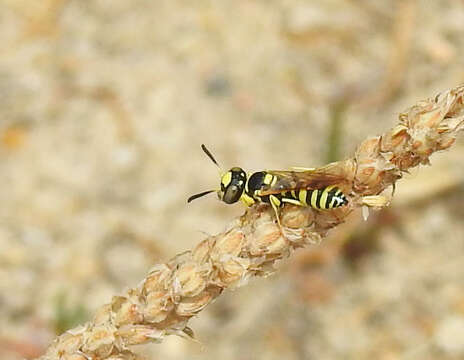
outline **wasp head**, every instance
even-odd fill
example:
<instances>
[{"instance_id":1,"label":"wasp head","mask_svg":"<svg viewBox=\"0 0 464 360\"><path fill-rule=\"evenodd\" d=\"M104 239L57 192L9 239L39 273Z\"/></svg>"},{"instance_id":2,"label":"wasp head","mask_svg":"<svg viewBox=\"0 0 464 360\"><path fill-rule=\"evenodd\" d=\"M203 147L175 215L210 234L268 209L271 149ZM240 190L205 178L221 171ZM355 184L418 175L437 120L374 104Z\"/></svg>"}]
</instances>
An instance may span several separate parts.
<instances>
[{"instance_id":1,"label":"wasp head","mask_svg":"<svg viewBox=\"0 0 464 360\"><path fill-rule=\"evenodd\" d=\"M220 189L214 190L210 190L206 191L190 196L187 201L190 202L198 198L206 195L213 192L217 192L217 194L220 200L228 204L236 203L241 197L244 191L246 186L247 176L244 170L238 167L234 167L224 173L212 154L206 147L205 145L201 145L202 149L205 153L218 168L221 175Z\"/></svg>"},{"instance_id":2,"label":"wasp head","mask_svg":"<svg viewBox=\"0 0 464 360\"><path fill-rule=\"evenodd\" d=\"M220 200L226 202L224 203L231 204L237 202L241 197L245 188L247 176L244 170L238 167L233 167L228 171L221 176L220 191L219 189L217 193Z\"/></svg>"}]
</instances>

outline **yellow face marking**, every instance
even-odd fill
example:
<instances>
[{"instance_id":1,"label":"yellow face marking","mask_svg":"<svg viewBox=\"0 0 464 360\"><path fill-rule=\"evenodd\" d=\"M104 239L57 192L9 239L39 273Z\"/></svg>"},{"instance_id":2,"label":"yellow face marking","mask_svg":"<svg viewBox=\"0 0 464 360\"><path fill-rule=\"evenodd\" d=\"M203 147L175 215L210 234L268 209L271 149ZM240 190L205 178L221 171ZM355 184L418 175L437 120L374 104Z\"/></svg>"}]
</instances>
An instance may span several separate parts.
<instances>
[{"instance_id":1,"label":"yellow face marking","mask_svg":"<svg viewBox=\"0 0 464 360\"><path fill-rule=\"evenodd\" d=\"M252 197L248 196L245 192L241 195L240 199L246 206L250 206L254 204L255 202L255 201Z\"/></svg>"},{"instance_id":2,"label":"yellow face marking","mask_svg":"<svg viewBox=\"0 0 464 360\"><path fill-rule=\"evenodd\" d=\"M296 194L295 190L291 190L291 194L295 199L297 197Z\"/></svg>"},{"instance_id":3,"label":"yellow face marking","mask_svg":"<svg viewBox=\"0 0 464 360\"><path fill-rule=\"evenodd\" d=\"M302 203L304 207L305 206L307 205L306 201L307 191L305 190L299 190L298 198L301 203Z\"/></svg>"},{"instance_id":4,"label":"yellow face marking","mask_svg":"<svg viewBox=\"0 0 464 360\"><path fill-rule=\"evenodd\" d=\"M267 185L271 185L273 180L274 176L270 174L266 174L263 180L263 183Z\"/></svg>"},{"instance_id":5,"label":"yellow face marking","mask_svg":"<svg viewBox=\"0 0 464 360\"><path fill-rule=\"evenodd\" d=\"M299 206L305 206L307 205L303 204L299 201L295 199L286 198L282 198L282 202L289 203Z\"/></svg>"},{"instance_id":6,"label":"yellow face marking","mask_svg":"<svg viewBox=\"0 0 464 360\"><path fill-rule=\"evenodd\" d=\"M223 187L227 187L231 182L232 178L232 173L231 171L227 171L221 178L221 184L225 186Z\"/></svg>"},{"instance_id":7,"label":"yellow face marking","mask_svg":"<svg viewBox=\"0 0 464 360\"><path fill-rule=\"evenodd\" d=\"M313 190L311 197L311 206L316 209L318 208L317 205L317 200L318 190Z\"/></svg>"}]
</instances>

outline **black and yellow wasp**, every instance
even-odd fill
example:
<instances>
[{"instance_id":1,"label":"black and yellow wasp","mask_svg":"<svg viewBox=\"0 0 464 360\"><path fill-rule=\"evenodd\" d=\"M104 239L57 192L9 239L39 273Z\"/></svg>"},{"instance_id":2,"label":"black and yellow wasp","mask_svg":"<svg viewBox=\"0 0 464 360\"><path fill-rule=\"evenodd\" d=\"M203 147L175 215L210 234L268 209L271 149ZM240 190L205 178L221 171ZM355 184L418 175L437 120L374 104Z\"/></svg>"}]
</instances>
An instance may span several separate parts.
<instances>
[{"instance_id":1,"label":"black and yellow wasp","mask_svg":"<svg viewBox=\"0 0 464 360\"><path fill-rule=\"evenodd\" d=\"M228 204L232 204L241 201L248 206L261 202L269 204L273 207L280 225L279 210L285 203L301 206L308 206L320 210L327 210L343 206L348 204L348 199L339 187L346 182L345 178L331 171L331 164L315 169L303 169L292 171L259 171L249 175L240 167L233 167L226 172L221 171L220 188L203 192L189 197L188 202L213 192L217 192L219 199ZM211 160L221 169L217 162L206 146L202 145L202 149Z\"/></svg>"}]
</instances>

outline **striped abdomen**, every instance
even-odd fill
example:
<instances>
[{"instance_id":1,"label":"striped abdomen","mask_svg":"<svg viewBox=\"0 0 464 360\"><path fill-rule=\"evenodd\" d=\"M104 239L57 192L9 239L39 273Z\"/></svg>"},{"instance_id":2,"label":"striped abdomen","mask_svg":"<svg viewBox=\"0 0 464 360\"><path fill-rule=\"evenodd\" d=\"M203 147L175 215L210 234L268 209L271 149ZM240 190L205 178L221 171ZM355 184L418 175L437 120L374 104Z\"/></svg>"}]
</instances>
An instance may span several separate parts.
<instances>
[{"instance_id":1,"label":"striped abdomen","mask_svg":"<svg viewBox=\"0 0 464 360\"><path fill-rule=\"evenodd\" d=\"M277 206L281 206L286 203L289 203L301 206L309 206L316 209L330 209L339 207L347 204L348 202L347 198L339 188L335 186L329 186L323 189L303 190L294 190L262 197L261 200L265 202L274 201Z\"/></svg>"}]
</instances>

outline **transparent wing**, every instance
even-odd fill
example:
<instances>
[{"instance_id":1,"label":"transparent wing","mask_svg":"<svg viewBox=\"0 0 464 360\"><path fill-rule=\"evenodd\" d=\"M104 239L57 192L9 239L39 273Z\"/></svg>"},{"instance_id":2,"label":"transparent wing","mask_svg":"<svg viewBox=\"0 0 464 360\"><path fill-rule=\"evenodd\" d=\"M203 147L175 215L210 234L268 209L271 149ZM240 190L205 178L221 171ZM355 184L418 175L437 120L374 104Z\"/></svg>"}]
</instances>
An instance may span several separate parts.
<instances>
[{"instance_id":1,"label":"transparent wing","mask_svg":"<svg viewBox=\"0 0 464 360\"><path fill-rule=\"evenodd\" d=\"M330 185L339 185L346 184L347 180L344 176L340 174L339 167L334 163L323 167L305 171L287 171L271 170L266 172L277 178L277 181L272 185L264 185L260 191L260 195L267 195L279 193L286 191L305 189L307 190L316 189L320 189Z\"/></svg>"}]
</instances>

